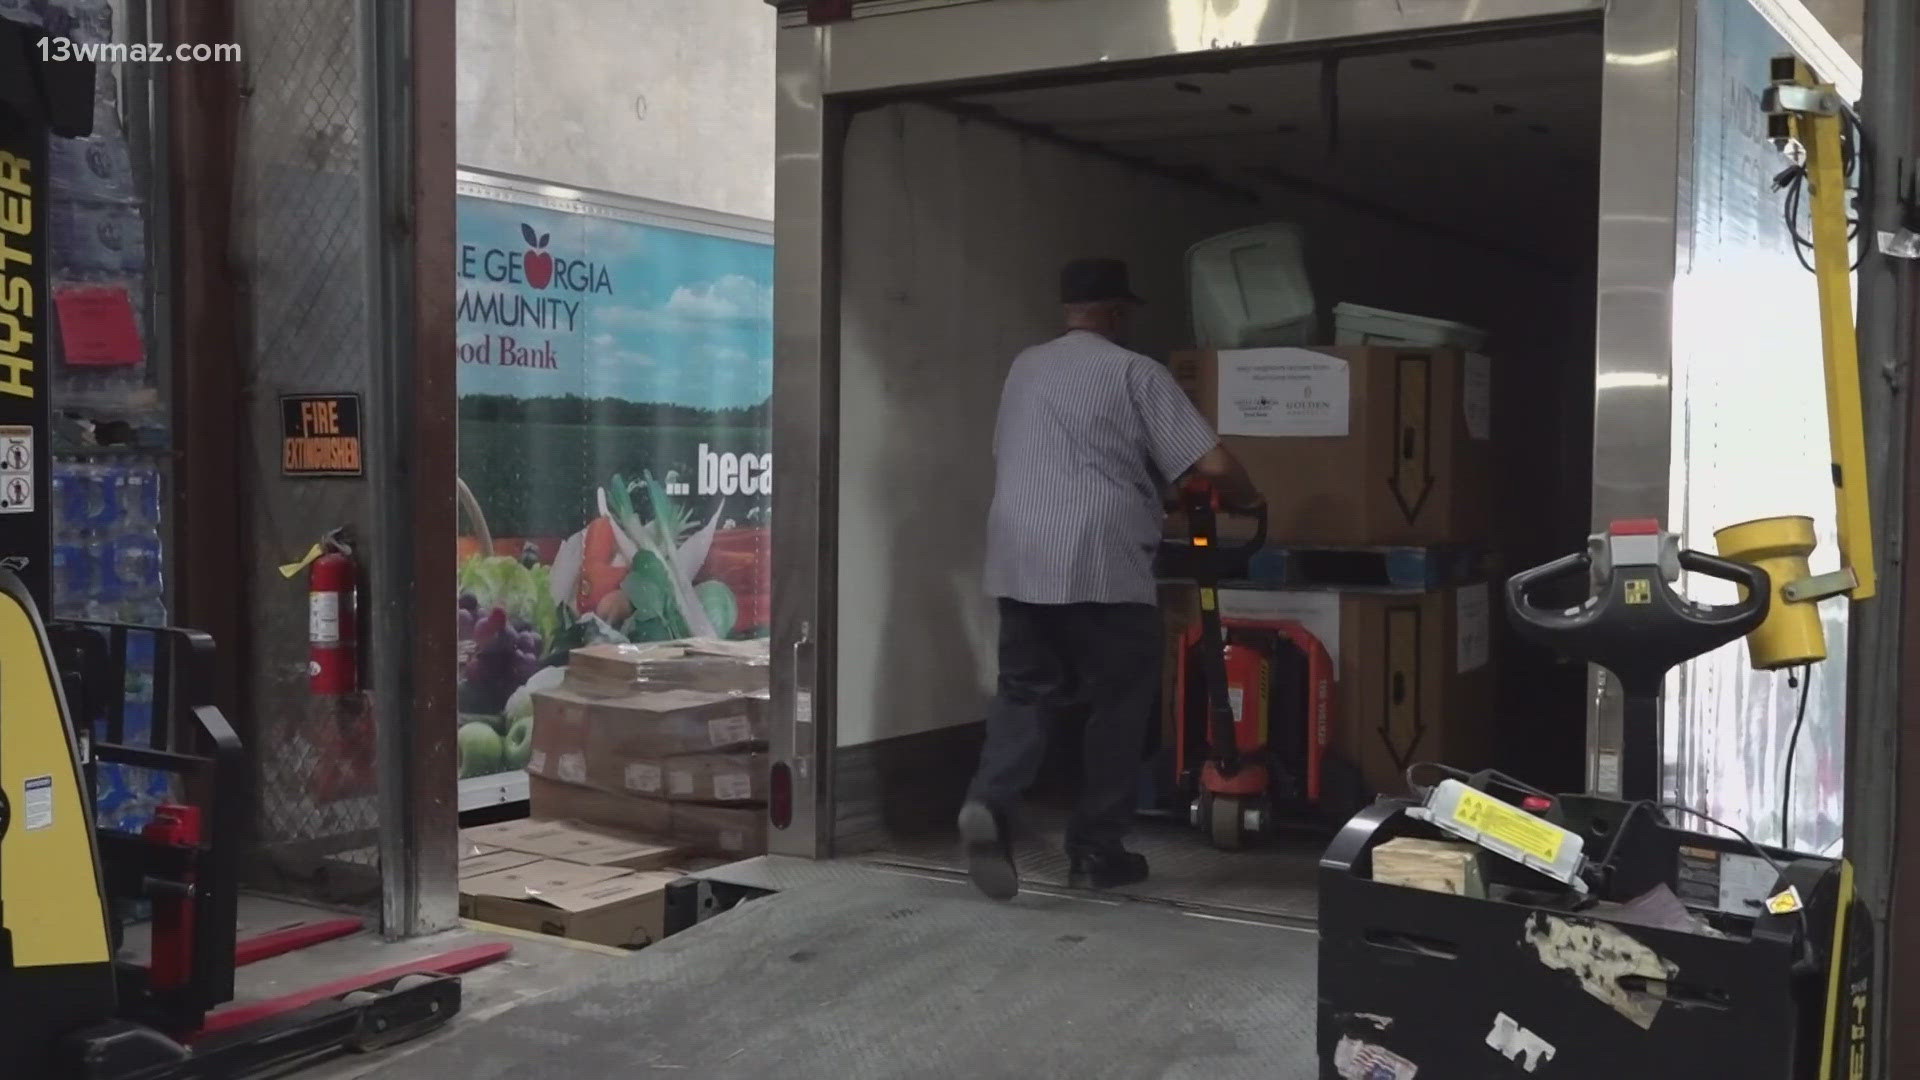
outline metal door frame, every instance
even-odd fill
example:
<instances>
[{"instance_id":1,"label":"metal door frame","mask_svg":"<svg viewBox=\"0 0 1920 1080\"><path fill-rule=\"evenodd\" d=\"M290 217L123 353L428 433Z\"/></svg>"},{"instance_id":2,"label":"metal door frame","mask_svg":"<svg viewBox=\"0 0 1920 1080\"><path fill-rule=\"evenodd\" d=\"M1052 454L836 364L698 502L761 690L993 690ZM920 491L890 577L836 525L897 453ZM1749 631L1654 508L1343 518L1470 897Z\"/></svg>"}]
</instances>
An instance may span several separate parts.
<instances>
[{"instance_id":1,"label":"metal door frame","mask_svg":"<svg viewBox=\"0 0 1920 1080\"><path fill-rule=\"evenodd\" d=\"M788 19L776 37L776 205L773 445L783 479L773 546L774 598L771 754L792 779L792 820L771 832L770 849L786 856L829 857L833 846L837 560L841 149L851 109L884 96L988 80L1039 80L1116 75L1130 67L1183 57L1187 67L1253 59L1290 47L1468 31L1500 24L1605 16L1645 21L1676 5L1670 0L1439 0L1250 0L1224 13L1213 0L989 0L975 3L862 5L851 20L816 26ZM1670 290L1673 234L1667 230L1664 256L1640 259L1610 278L1623 288ZM1621 353L1625 364L1634 364L1647 342ZM1651 87L1644 78L1627 84L1644 95ZM1666 341L1655 350L1664 368Z\"/></svg>"},{"instance_id":2,"label":"metal door frame","mask_svg":"<svg viewBox=\"0 0 1920 1080\"><path fill-rule=\"evenodd\" d=\"M1596 530L1620 518L1671 519L1673 286L1692 236L1694 43L1699 1L1659 2L1616 0L1609 4L1605 24L1603 86L1592 517ZM1798 54L1822 70L1850 100L1860 95L1861 69L1798 0L1747 0ZM1618 795L1622 705L1616 686L1599 668L1590 669L1588 679L1587 789Z\"/></svg>"}]
</instances>

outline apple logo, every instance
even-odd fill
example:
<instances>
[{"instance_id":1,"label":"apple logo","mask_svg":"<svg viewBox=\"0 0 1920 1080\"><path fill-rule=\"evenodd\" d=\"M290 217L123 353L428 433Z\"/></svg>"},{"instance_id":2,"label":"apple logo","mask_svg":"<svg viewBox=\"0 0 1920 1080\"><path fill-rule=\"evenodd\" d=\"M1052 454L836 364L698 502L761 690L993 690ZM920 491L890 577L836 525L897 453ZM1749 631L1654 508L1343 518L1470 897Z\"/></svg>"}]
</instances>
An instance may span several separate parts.
<instances>
[{"instance_id":1,"label":"apple logo","mask_svg":"<svg viewBox=\"0 0 1920 1080\"><path fill-rule=\"evenodd\" d=\"M523 262L527 283L536 289L546 289L552 278L553 260L551 254L544 250L550 238L550 234L536 234L529 225L523 223L521 227L523 236L530 248Z\"/></svg>"}]
</instances>

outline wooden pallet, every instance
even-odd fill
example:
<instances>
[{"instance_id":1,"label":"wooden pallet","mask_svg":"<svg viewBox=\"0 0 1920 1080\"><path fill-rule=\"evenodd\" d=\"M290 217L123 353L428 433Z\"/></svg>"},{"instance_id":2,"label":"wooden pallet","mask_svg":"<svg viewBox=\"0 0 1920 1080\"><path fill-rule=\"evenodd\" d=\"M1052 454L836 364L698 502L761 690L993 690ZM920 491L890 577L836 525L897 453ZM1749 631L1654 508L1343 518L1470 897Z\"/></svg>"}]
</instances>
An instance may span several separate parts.
<instances>
[{"instance_id":1,"label":"wooden pallet","mask_svg":"<svg viewBox=\"0 0 1920 1080\"><path fill-rule=\"evenodd\" d=\"M1484 577L1492 566L1487 548L1477 543L1425 547L1405 546L1345 547L1293 545L1270 545L1251 557L1245 579L1256 586L1347 591L1431 591L1465 584Z\"/></svg>"}]
</instances>

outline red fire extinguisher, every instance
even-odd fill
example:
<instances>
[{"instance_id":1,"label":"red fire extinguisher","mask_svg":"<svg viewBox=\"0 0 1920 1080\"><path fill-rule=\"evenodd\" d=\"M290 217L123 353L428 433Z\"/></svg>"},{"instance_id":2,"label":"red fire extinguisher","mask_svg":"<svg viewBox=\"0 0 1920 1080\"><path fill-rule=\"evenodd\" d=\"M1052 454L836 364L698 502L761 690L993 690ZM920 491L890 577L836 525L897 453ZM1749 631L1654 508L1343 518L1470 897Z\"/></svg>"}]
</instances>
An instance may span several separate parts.
<instances>
[{"instance_id":1,"label":"red fire extinguisher","mask_svg":"<svg viewBox=\"0 0 1920 1080\"><path fill-rule=\"evenodd\" d=\"M346 695L357 691L357 572L350 547L335 533L323 541L323 552L309 566L310 692L317 695Z\"/></svg>"}]
</instances>

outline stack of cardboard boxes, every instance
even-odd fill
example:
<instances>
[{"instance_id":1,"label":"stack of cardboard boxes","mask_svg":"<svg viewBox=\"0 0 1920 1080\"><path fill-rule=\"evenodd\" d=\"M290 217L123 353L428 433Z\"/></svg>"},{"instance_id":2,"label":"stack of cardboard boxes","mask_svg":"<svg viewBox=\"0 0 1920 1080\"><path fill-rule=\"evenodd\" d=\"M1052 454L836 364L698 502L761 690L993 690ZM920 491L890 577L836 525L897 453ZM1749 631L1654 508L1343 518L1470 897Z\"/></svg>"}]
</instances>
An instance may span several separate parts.
<instances>
[{"instance_id":1,"label":"stack of cardboard boxes","mask_svg":"<svg viewBox=\"0 0 1920 1080\"><path fill-rule=\"evenodd\" d=\"M1448 348L1325 347L1191 352L1175 356L1172 370L1268 499L1270 545L1328 548L1432 547L1490 541L1495 477L1491 435L1491 363L1484 357ZM1374 792L1399 793L1406 765L1426 761L1475 766L1486 758L1494 696L1490 644L1495 602L1486 580L1471 580L1433 591L1306 589L1225 591L1220 599L1224 616L1299 620L1322 640L1339 672L1331 750L1355 765ZM1169 620L1169 668L1177 656L1175 642L1195 616L1192 591L1169 587L1162 596Z\"/></svg>"},{"instance_id":2,"label":"stack of cardboard boxes","mask_svg":"<svg viewBox=\"0 0 1920 1080\"><path fill-rule=\"evenodd\" d=\"M571 819L639 833L705 854L737 858L763 853L766 843L768 663L765 642L691 641L650 645L604 645L575 650L562 685L534 695L535 717L529 766L532 814L537 819Z\"/></svg>"},{"instance_id":3,"label":"stack of cardboard boxes","mask_svg":"<svg viewBox=\"0 0 1920 1080\"><path fill-rule=\"evenodd\" d=\"M462 917L498 925L621 948L641 948L665 937L667 887L682 876L687 853L673 847L597 829L572 821L518 820L462 830L459 870Z\"/></svg>"}]
</instances>

